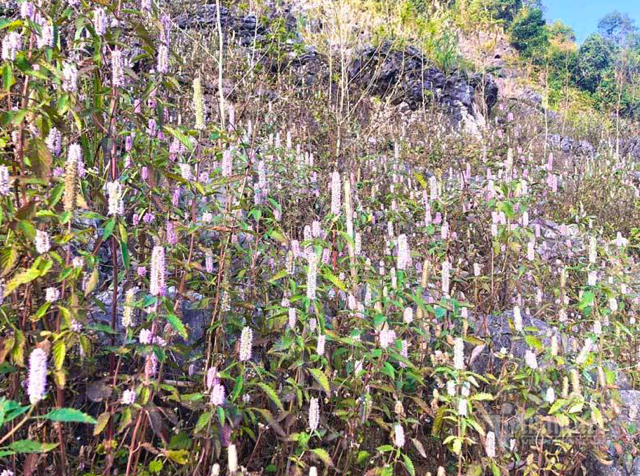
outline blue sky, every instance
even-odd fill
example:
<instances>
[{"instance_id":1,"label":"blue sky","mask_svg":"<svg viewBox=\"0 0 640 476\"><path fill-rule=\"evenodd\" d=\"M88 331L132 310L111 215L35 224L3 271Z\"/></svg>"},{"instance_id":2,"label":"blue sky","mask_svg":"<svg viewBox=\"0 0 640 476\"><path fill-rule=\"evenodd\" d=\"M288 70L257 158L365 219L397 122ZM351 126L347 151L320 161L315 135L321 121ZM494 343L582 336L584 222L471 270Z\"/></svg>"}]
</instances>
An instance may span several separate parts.
<instances>
[{"instance_id":1,"label":"blue sky","mask_svg":"<svg viewBox=\"0 0 640 476\"><path fill-rule=\"evenodd\" d=\"M596 32L598 20L605 15L615 10L628 14L640 27L640 0L543 0L546 7L546 16L549 21L560 19L574 29L576 33L579 44L591 33Z\"/></svg>"}]
</instances>

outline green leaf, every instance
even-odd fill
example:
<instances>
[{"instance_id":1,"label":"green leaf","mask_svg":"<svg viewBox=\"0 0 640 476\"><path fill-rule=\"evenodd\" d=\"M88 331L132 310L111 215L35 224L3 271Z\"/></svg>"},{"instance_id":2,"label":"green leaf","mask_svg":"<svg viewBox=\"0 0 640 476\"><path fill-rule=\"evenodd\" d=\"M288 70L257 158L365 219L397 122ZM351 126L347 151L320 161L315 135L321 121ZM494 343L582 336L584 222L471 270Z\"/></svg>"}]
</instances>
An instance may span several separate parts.
<instances>
[{"instance_id":1,"label":"green leaf","mask_svg":"<svg viewBox=\"0 0 640 476\"><path fill-rule=\"evenodd\" d=\"M595 297L593 291L588 291L584 292L580 301L577 307L581 310L583 310L588 307L591 307L593 303Z\"/></svg>"},{"instance_id":2,"label":"green leaf","mask_svg":"<svg viewBox=\"0 0 640 476\"><path fill-rule=\"evenodd\" d=\"M287 276L287 271L286 269L281 271L276 274L268 281L270 284L286 276Z\"/></svg>"},{"instance_id":3,"label":"green leaf","mask_svg":"<svg viewBox=\"0 0 640 476\"><path fill-rule=\"evenodd\" d=\"M395 380L395 370L393 366L388 362L384 362L383 367L381 370L383 374L387 375L388 376L393 380Z\"/></svg>"},{"instance_id":4,"label":"green leaf","mask_svg":"<svg viewBox=\"0 0 640 476\"><path fill-rule=\"evenodd\" d=\"M57 447L59 445L56 443L41 443L36 441L28 440L20 440L10 444L9 449L18 453L42 453L47 452Z\"/></svg>"},{"instance_id":5,"label":"green leaf","mask_svg":"<svg viewBox=\"0 0 640 476\"><path fill-rule=\"evenodd\" d=\"M130 264L131 258L130 260L130 255L127 244L125 241L121 241L120 244L121 251L125 268L129 269L130 268Z\"/></svg>"},{"instance_id":6,"label":"green leaf","mask_svg":"<svg viewBox=\"0 0 640 476\"><path fill-rule=\"evenodd\" d=\"M444 407L440 407L437 412L436 415L432 428L432 436L437 437L439 436L440 430L442 426L444 415L445 417L446 408Z\"/></svg>"},{"instance_id":7,"label":"green leaf","mask_svg":"<svg viewBox=\"0 0 640 476\"><path fill-rule=\"evenodd\" d=\"M266 409L256 408L251 408L251 410L255 411L261 414L266 421L269 425L280 437L285 438L288 436L277 421L273 416L270 411Z\"/></svg>"},{"instance_id":8,"label":"green leaf","mask_svg":"<svg viewBox=\"0 0 640 476\"><path fill-rule=\"evenodd\" d=\"M53 421L66 422L76 422L81 423L96 424L97 422L94 418L78 410L70 408L61 408L59 409L55 409L51 411L47 414L39 418L42 418Z\"/></svg>"},{"instance_id":9,"label":"green leaf","mask_svg":"<svg viewBox=\"0 0 640 476\"><path fill-rule=\"evenodd\" d=\"M331 282L338 288L344 292L348 291L346 286L344 282L334 275L329 271L325 270L323 274L324 277Z\"/></svg>"},{"instance_id":10,"label":"green leaf","mask_svg":"<svg viewBox=\"0 0 640 476\"><path fill-rule=\"evenodd\" d=\"M284 411L284 407L275 390L265 383L261 382L257 384L269 397L276 405L281 411Z\"/></svg>"},{"instance_id":11,"label":"green leaf","mask_svg":"<svg viewBox=\"0 0 640 476\"><path fill-rule=\"evenodd\" d=\"M160 473L163 468L163 464L162 461L158 460L154 460L149 463L149 464L148 468L150 473Z\"/></svg>"},{"instance_id":12,"label":"green leaf","mask_svg":"<svg viewBox=\"0 0 640 476\"><path fill-rule=\"evenodd\" d=\"M18 402L12 401L5 401L3 405L4 411L5 412L4 423L8 423L21 415L25 413L31 408L30 405L20 406Z\"/></svg>"},{"instance_id":13,"label":"green leaf","mask_svg":"<svg viewBox=\"0 0 640 476\"><path fill-rule=\"evenodd\" d=\"M99 276L98 271L98 266L94 267L94 268L90 277L86 284L85 288L84 295L87 296L92 293L95 289L98 283Z\"/></svg>"},{"instance_id":14,"label":"green leaf","mask_svg":"<svg viewBox=\"0 0 640 476\"><path fill-rule=\"evenodd\" d=\"M270 237L275 240L279 241L284 244L287 244L287 239L279 232L275 230L272 230L270 233Z\"/></svg>"},{"instance_id":15,"label":"green leaf","mask_svg":"<svg viewBox=\"0 0 640 476\"><path fill-rule=\"evenodd\" d=\"M110 412L106 411L101 414L97 419L97 423L94 428L93 432L93 436L98 436L106 427L110 417Z\"/></svg>"},{"instance_id":16,"label":"green leaf","mask_svg":"<svg viewBox=\"0 0 640 476\"><path fill-rule=\"evenodd\" d=\"M532 335L526 335L525 337L525 341L527 345L538 350L542 350L543 349L543 345L541 341L536 337Z\"/></svg>"},{"instance_id":17,"label":"green leaf","mask_svg":"<svg viewBox=\"0 0 640 476\"><path fill-rule=\"evenodd\" d=\"M583 410L584 406L584 403L582 402L577 402L570 407L568 411L569 414L578 413L579 413Z\"/></svg>"},{"instance_id":18,"label":"green leaf","mask_svg":"<svg viewBox=\"0 0 640 476\"><path fill-rule=\"evenodd\" d=\"M415 469L412 460L405 454L403 454L404 465L411 476L415 476Z\"/></svg>"},{"instance_id":19,"label":"green leaf","mask_svg":"<svg viewBox=\"0 0 640 476\"><path fill-rule=\"evenodd\" d=\"M238 375L237 379L236 377L234 388L231 394L231 400L234 401L238 398L244 386L244 383L242 375Z\"/></svg>"},{"instance_id":20,"label":"green leaf","mask_svg":"<svg viewBox=\"0 0 640 476\"><path fill-rule=\"evenodd\" d=\"M62 369L66 353L66 343L62 340L58 340L53 347L53 355L54 365L56 370L60 370Z\"/></svg>"},{"instance_id":21,"label":"green leaf","mask_svg":"<svg viewBox=\"0 0 640 476\"><path fill-rule=\"evenodd\" d=\"M494 396L488 393L477 393L479 394L474 394L471 398L472 401L481 401L494 400Z\"/></svg>"},{"instance_id":22,"label":"green leaf","mask_svg":"<svg viewBox=\"0 0 640 476\"><path fill-rule=\"evenodd\" d=\"M200 415L197 422L195 427L195 431L196 433L200 431L206 427L209 423L212 417L212 413L210 412L204 412L204 413Z\"/></svg>"},{"instance_id":23,"label":"green leaf","mask_svg":"<svg viewBox=\"0 0 640 476\"><path fill-rule=\"evenodd\" d=\"M309 370L313 377L320 385L326 393L330 394L331 391L329 381L326 375L322 370L314 368L309 369Z\"/></svg>"},{"instance_id":24,"label":"green leaf","mask_svg":"<svg viewBox=\"0 0 640 476\"><path fill-rule=\"evenodd\" d=\"M116 224L116 218L112 218L105 224L103 234L103 240L107 240L111 235L114 229Z\"/></svg>"},{"instance_id":25,"label":"green leaf","mask_svg":"<svg viewBox=\"0 0 640 476\"><path fill-rule=\"evenodd\" d=\"M595 405L592 405L592 415L593 419L596 423L601 429L604 429L604 420L600 411Z\"/></svg>"},{"instance_id":26,"label":"green leaf","mask_svg":"<svg viewBox=\"0 0 640 476\"><path fill-rule=\"evenodd\" d=\"M358 456L357 454L356 464L361 465L366 462L370 459L371 455L369 452L365 451L359 451Z\"/></svg>"},{"instance_id":27,"label":"green leaf","mask_svg":"<svg viewBox=\"0 0 640 476\"><path fill-rule=\"evenodd\" d=\"M551 407L548 414L552 415L559 411L567 402L566 400L562 399L557 399Z\"/></svg>"},{"instance_id":28,"label":"green leaf","mask_svg":"<svg viewBox=\"0 0 640 476\"><path fill-rule=\"evenodd\" d=\"M189 452L186 450L166 450L165 454L167 458L181 465L187 464L188 460Z\"/></svg>"},{"instance_id":29,"label":"green leaf","mask_svg":"<svg viewBox=\"0 0 640 476\"><path fill-rule=\"evenodd\" d=\"M30 141L28 149L28 156L31 161L31 166L33 171L38 178L44 180L45 184L49 183L51 175L52 157L48 148L42 139L33 137Z\"/></svg>"},{"instance_id":30,"label":"green leaf","mask_svg":"<svg viewBox=\"0 0 640 476\"><path fill-rule=\"evenodd\" d=\"M177 139L190 151L194 151L194 146L187 136L179 130L166 125L165 124L164 129Z\"/></svg>"},{"instance_id":31,"label":"green leaf","mask_svg":"<svg viewBox=\"0 0 640 476\"><path fill-rule=\"evenodd\" d=\"M331 458L329 454L325 449L321 448L317 448L311 450L324 464L330 467L334 466Z\"/></svg>"},{"instance_id":32,"label":"green leaf","mask_svg":"<svg viewBox=\"0 0 640 476\"><path fill-rule=\"evenodd\" d=\"M37 278L41 275L41 271L37 268L32 267L28 270L24 270L19 273L12 278L6 285L4 291L4 297L8 296L20 286L30 282Z\"/></svg>"},{"instance_id":33,"label":"green leaf","mask_svg":"<svg viewBox=\"0 0 640 476\"><path fill-rule=\"evenodd\" d=\"M15 84L15 80L11 66L7 61L2 67L3 86L6 91L9 91L14 84Z\"/></svg>"},{"instance_id":34,"label":"green leaf","mask_svg":"<svg viewBox=\"0 0 640 476\"><path fill-rule=\"evenodd\" d=\"M393 451L394 447L392 445L386 444L387 445L382 445L376 448L377 451L381 453L383 453Z\"/></svg>"},{"instance_id":35,"label":"green leaf","mask_svg":"<svg viewBox=\"0 0 640 476\"><path fill-rule=\"evenodd\" d=\"M3 249L0 253L0 265L2 266L3 270L0 276L6 276L13 268L17 262L19 257L19 253L16 247L8 247Z\"/></svg>"},{"instance_id":36,"label":"green leaf","mask_svg":"<svg viewBox=\"0 0 640 476\"><path fill-rule=\"evenodd\" d=\"M167 319L169 323L183 339L188 340L188 335L187 330L184 324L177 315L171 313L167 315Z\"/></svg>"}]
</instances>

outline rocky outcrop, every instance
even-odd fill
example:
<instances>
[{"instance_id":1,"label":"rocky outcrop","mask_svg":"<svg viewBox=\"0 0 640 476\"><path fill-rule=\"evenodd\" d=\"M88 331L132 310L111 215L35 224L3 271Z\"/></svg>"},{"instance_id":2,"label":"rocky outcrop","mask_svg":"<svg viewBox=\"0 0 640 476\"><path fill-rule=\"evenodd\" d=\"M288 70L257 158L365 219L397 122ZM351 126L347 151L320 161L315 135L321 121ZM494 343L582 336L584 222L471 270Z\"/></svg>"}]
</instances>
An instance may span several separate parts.
<instances>
[{"instance_id":1,"label":"rocky outcrop","mask_svg":"<svg viewBox=\"0 0 640 476\"><path fill-rule=\"evenodd\" d=\"M248 46L263 39L268 32L267 28L259 22L255 15L237 16L232 13L230 9L220 6L220 24L227 39L233 39L243 46ZM175 22L178 27L182 29L213 29L217 28L217 14L218 10L216 4L204 4L196 7L190 12L184 13L175 18Z\"/></svg>"},{"instance_id":2,"label":"rocky outcrop","mask_svg":"<svg viewBox=\"0 0 640 476\"><path fill-rule=\"evenodd\" d=\"M408 47L402 50L394 49L391 43L387 42L378 47L368 47L358 53L347 70L351 81L362 86L375 95L390 98L392 104L406 103L414 110L434 101L442 106L449 112L456 123L462 122L467 115L477 117L479 113L477 102L479 96L485 110L489 113L498 100L498 89L492 75L468 77L460 73L448 75L433 66L429 60L415 47Z\"/></svg>"},{"instance_id":3,"label":"rocky outcrop","mask_svg":"<svg viewBox=\"0 0 640 476\"><path fill-rule=\"evenodd\" d=\"M621 141L620 146L620 153L622 156L629 157L634 160L640 159L640 137L633 138Z\"/></svg>"},{"instance_id":4,"label":"rocky outcrop","mask_svg":"<svg viewBox=\"0 0 640 476\"><path fill-rule=\"evenodd\" d=\"M498 315L476 316L470 317L470 323L475 329L475 335L486 340L490 345L471 352L470 369L477 374L491 373L498 376L503 361L495 355L501 351L506 354L510 354L519 359L524 359L525 354L530 348L523 338L515 338L509 321L513 321L513 311L508 311ZM551 347L552 336L557 335L560 348L570 349L574 342L560 333L558 329L551 326L542 320L534 318L522 311L523 326L528 329L528 333L535 336L544 347Z\"/></svg>"},{"instance_id":5,"label":"rocky outcrop","mask_svg":"<svg viewBox=\"0 0 640 476\"><path fill-rule=\"evenodd\" d=\"M580 140L567 136L563 136L559 134L552 134L548 136L548 142L551 147L561 150L562 152L580 155L590 156L595 153L595 149L591 143L585 140Z\"/></svg>"},{"instance_id":6,"label":"rocky outcrop","mask_svg":"<svg viewBox=\"0 0 640 476\"><path fill-rule=\"evenodd\" d=\"M391 99L392 104L406 103L413 111L427 104L441 105L449 114L455 124L472 131L477 131L484 122L484 115L488 115L498 100L499 89L494 79L490 74L468 76L462 73L446 74L434 66L415 46L397 50L387 41L380 46L370 46L355 52L346 72L353 84L374 95ZM270 21L277 20L284 25L289 35L288 43L283 46L289 53L284 61L264 58L270 69L288 69L298 80L298 84L307 87L326 83L329 79L328 60L313 48L303 44L297 29L295 16L287 8L273 11ZM220 23L227 43L232 42L249 47L256 45L260 48L260 43L268 37L270 31L268 26L260 23L253 15L237 16L228 8L220 7ZM215 29L218 23L216 5L200 5L192 11L181 15L174 20L181 29Z\"/></svg>"}]
</instances>

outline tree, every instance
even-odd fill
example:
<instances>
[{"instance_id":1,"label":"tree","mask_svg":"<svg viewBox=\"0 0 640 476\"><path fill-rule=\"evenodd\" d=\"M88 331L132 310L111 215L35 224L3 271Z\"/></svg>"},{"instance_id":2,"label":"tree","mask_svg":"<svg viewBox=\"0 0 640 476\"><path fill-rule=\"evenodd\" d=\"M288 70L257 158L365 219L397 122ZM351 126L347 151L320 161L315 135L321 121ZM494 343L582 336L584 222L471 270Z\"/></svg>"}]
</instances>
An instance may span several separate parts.
<instances>
[{"instance_id":1,"label":"tree","mask_svg":"<svg viewBox=\"0 0 640 476\"><path fill-rule=\"evenodd\" d=\"M615 11L608 14L601 19L598 24L598 31L603 38L611 41L618 46L626 46L636 42L638 35L638 30L634 20L629 17L628 14Z\"/></svg>"},{"instance_id":2,"label":"tree","mask_svg":"<svg viewBox=\"0 0 640 476\"><path fill-rule=\"evenodd\" d=\"M615 64L616 56L616 48L613 42L605 38L598 34L591 34L579 48L578 55L578 64L576 82L581 88L593 93L596 91L606 74L610 73Z\"/></svg>"},{"instance_id":3,"label":"tree","mask_svg":"<svg viewBox=\"0 0 640 476\"><path fill-rule=\"evenodd\" d=\"M574 29L564 23L560 20L556 20L552 24L548 26L548 30L550 38L555 41L561 43L575 43L576 39L576 35Z\"/></svg>"},{"instance_id":4,"label":"tree","mask_svg":"<svg viewBox=\"0 0 640 476\"><path fill-rule=\"evenodd\" d=\"M530 58L538 54L544 54L549 44L549 38L542 10L537 8L523 8L515 19L510 30L510 34L511 44L526 57Z\"/></svg>"},{"instance_id":5,"label":"tree","mask_svg":"<svg viewBox=\"0 0 640 476\"><path fill-rule=\"evenodd\" d=\"M508 23L512 22L522 6L522 0L492 0L487 6L487 8L494 19L498 20L502 20Z\"/></svg>"}]
</instances>

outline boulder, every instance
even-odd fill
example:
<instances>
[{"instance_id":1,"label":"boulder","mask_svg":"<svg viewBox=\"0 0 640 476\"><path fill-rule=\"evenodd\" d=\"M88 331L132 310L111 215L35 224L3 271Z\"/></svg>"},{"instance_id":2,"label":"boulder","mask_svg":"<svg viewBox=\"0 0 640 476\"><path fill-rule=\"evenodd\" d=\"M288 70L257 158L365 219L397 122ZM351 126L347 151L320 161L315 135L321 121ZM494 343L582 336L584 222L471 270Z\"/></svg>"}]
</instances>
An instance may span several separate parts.
<instances>
[{"instance_id":1,"label":"boulder","mask_svg":"<svg viewBox=\"0 0 640 476\"><path fill-rule=\"evenodd\" d=\"M491 344L484 348L475 356L471 350L470 369L477 374L492 373L498 376L503 361L494 355L504 349L518 359L524 359L526 351L530 349L529 345L521 338L515 340L509 321L513 321L513 311L506 311L499 315L469 316L470 325L475 329L474 335L482 339L488 340ZM545 348L550 348L553 334L558 336L558 344L560 349L571 349L574 340L561 334L558 329L541 320L528 315L523 309L522 314L523 327L536 330L532 332L527 330L527 334L535 335Z\"/></svg>"},{"instance_id":2,"label":"boulder","mask_svg":"<svg viewBox=\"0 0 640 476\"><path fill-rule=\"evenodd\" d=\"M244 46L249 46L255 42L264 38L268 31L266 27L259 22L255 15L238 16L233 14L227 7L220 6L220 23L226 40L232 37L240 44ZM175 18L175 22L178 27L182 29L216 29L218 20L217 15L218 10L216 4L206 4L195 7L192 11L181 14Z\"/></svg>"},{"instance_id":3,"label":"boulder","mask_svg":"<svg viewBox=\"0 0 640 476\"><path fill-rule=\"evenodd\" d=\"M552 134L548 136L548 142L551 147L561 150L562 152L588 156L595 154L595 149L592 144L585 140L580 140L567 136L563 136L559 134Z\"/></svg>"},{"instance_id":4,"label":"boulder","mask_svg":"<svg viewBox=\"0 0 640 476\"><path fill-rule=\"evenodd\" d=\"M397 49L388 41L379 46L369 46L357 53L348 68L349 79L367 89L374 95L390 98L392 104L406 103L411 109L415 110L434 101L450 113L456 125L465 119L465 114L476 118L479 112L474 105L479 96L487 113L491 113L491 108L496 104L498 96L497 85L491 75L478 75L468 78L461 73L446 74L437 68L415 47L408 47L404 49Z\"/></svg>"},{"instance_id":5,"label":"boulder","mask_svg":"<svg viewBox=\"0 0 640 476\"><path fill-rule=\"evenodd\" d=\"M623 156L627 156L634 160L640 159L640 136L635 138L628 139L620 141L620 154Z\"/></svg>"}]
</instances>

